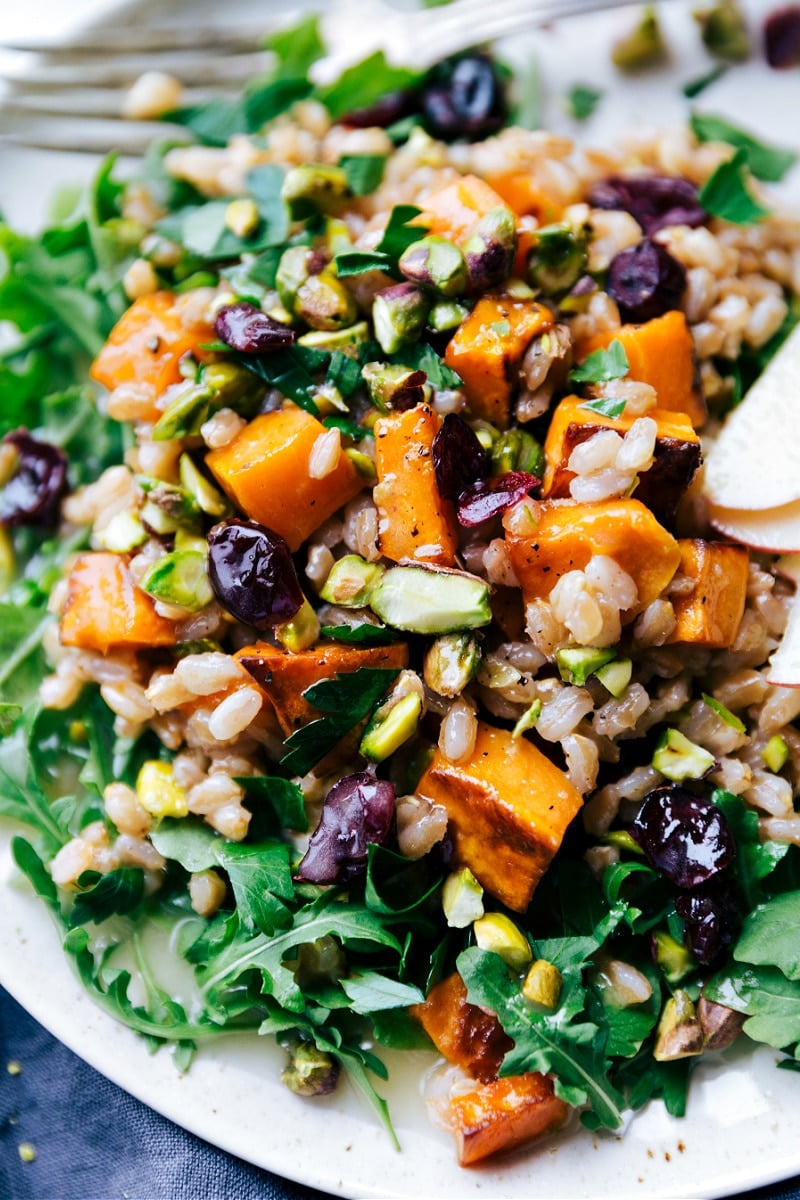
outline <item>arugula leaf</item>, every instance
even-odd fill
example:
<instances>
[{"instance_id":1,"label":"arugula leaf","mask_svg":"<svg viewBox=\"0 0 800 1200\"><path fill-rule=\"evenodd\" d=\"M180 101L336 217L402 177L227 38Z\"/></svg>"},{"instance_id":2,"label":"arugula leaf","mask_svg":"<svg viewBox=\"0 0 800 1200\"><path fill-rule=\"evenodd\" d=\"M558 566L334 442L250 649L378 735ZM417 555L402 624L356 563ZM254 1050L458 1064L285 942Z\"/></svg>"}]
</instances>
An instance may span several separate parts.
<instances>
[{"instance_id":1,"label":"arugula leaf","mask_svg":"<svg viewBox=\"0 0 800 1200\"><path fill-rule=\"evenodd\" d=\"M582 364L572 369L570 373L570 380L575 383L597 383L610 382L623 377L628 373L630 366L624 346L618 339L614 339L607 349L599 349L589 354Z\"/></svg>"},{"instance_id":2,"label":"arugula leaf","mask_svg":"<svg viewBox=\"0 0 800 1200\"><path fill-rule=\"evenodd\" d=\"M797 935L800 924L800 892L791 892L776 896L755 908L745 919L742 931L733 951L733 956L736 961L762 966L775 966L791 981L800 981L800 940Z\"/></svg>"},{"instance_id":3,"label":"arugula leaf","mask_svg":"<svg viewBox=\"0 0 800 1200\"><path fill-rule=\"evenodd\" d=\"M707 73L688 82L681 89L684 96L688 99L693 99L695 98L725 75L729 69L729 65L721 63L714 67Z\"/></svg>"},{"instance_id":4,"label":"arugula leaf","mask_svg":"<svg viewBox=\"0 0 800 1200\"><path fill-rule=\"evenodd\" d=\"M37 607L21 607L14 603L0 603L0 697L7 703L25 702L38 684L46 670L42 642L46 631L53 623L53 615Z\"/></svg>"},{"instance_id":5,"label":"arugula leaf","mask_svg":"<svg viewBox=\"0 0 800 1200\"><path fill-rule=\"evenodd\" d=\"M61 913L57 888L43 862L32 846L24 838L17 836L12 839L12 855L15 863L30 881L36 893L59 918Z\"/></svg>"},{"instance_id":6,"label":"arugula leaf","mask_svg":"<svg viewBox=\"0 0 800 1200\"><path fill-rule=\"evenodd\" d=\"M332 749L348 731L369 715L398 674L397 670L382 668L362 668L350 674L338 674L336 678L318 683L303 691L304 698L317 708L329 714L304 726L291 735L285 742L287 751L280 763L293 774L304 775Z\"/></svg>"},{"instance_id":7,"label":"arugula leaf","mask_svg":"<svg viewBox=\"0 0 800 1200\"><path fill-rule=\"evenodd\" d=\"M368 155L344 155L339 161L339 166L344 169L348 184L351 191L355 196L363 196L373 193L379 186L383 178L387 156L378 154Z\"/></svg>"},{"instance_id":8,"label":"arugula leaf","mask_svg":"<svg viewBox=\"0 0 800 1200\"><path fill-rule=\"evenodd\" d=\"M77 893L69 918L70 927L83 925L90 921L99 923L113 915L125 915L136 909L144 897L144 872L140 867L117 867L104 874L92 870L83 872L76 881L81 890Z\"/></svg>"},{"instance_id":9,"label":"arugula leaf","mask_svg":"<svg viewBox=\"0 0 800 1200\"><path fill-rule=\"evenodd\" d=\"M602 90L581 84L574 84L566 94L565 101L568 114L574 119L580 121L588 119L594 112L603 94Z\"/></svg>"},{"instance_id":10,"label":"arugula leaf","mask_svg":"<svg viewBox=\"0 0 800 1200\"><path fill-rule=\"evenodd\" d=\"M4 741L4 755L9 765L16 759L27 772L21 781L15 778L6 765L0 764L0 815L8 816L31 827L38 833L43 848L51 858L69 838L69 832L55 805L51 804L38 782L33 767L26 752L24 739L16 734Z\"/></svg>"},{"instance_id":11,"label":"arugula leaf","mask_svg":"<svg viewBox=\"0 0 800 1200\"><path fill-rule=\"evenodd\" d=\"M741 798L717 788L712 794L712 800L723 813L730 827L736 843L737 854L732 867L744 895L747 910L751 910L763 897L762 881L770 875L791 849L789 844L770 841L762 842L759 835L759 826L757 814L745 806Z\"/></svg>"},{"instance_id":12,"label":"arugula leaf","mask_svg":"<svg viewBox=\"0 0 800 1200\"><path fill-rule=\"evenodd\" d=\"M235 778L235 782L242 786L247 797L269 806L277 818L279 828L305 832L308 828L308 821L303 794L299 786L278 776L244 776Z\"/></svg>"},{"instance_id":13,"label":"arugula leaf","mask_svg":"<svg viewBox=\"0 0 800 1200\"><path fill-rule=\"evenodd\" d=\"M158 222L157 229L162 235L179 244L205 264L236 258L245 253L254 253L285 242L289 231L289 216L280 194L284 172L274 164L262 164L248 171L245 181L247 192L257 204L260 220L256 233L240 238L227 227L226 218L230 201L226 199L214 199L198 205L192 204L169 214Z\"/></svg>"},{"instance_id":14,"label":"arugula leaf","mask_svg":"<svg viewBox=\"0 0 800 1200\"><path fill-rule=\"evenodd\" d=\"M311 67L325 52L325 46L319 31L319 17L315 14L311 14L302 19L295 25L271 34L264 42L264 48L273 51L278 59L274 75L275 79L290 79L305 78Z\"/></svg>"},{"instance_id":15,"label":"arugula leaf","mask_svg":"<svg viewBox=\"0 0 800 1200\"><path fill-rule=\"evenodd\" d=\"M722 117L693 111L690 120L690 127L700 142L723 142L743 152L751 172L758 179L769 182L779 182L798 159L797 153L791 150L770 145L755 138L744 130L733 125Z\"/></svg>"},{"instance_id":16,"label":"arugula leaf","mask_svg":"<svg viewBox=\"0 0 800 1200\"><path fill-rule=\"evenodd\" d=\"M731 159L719 165L702 187L698 196L698 203L709 213L735 224L750 224L757 223L770 215L770 211L754 198L748 189L747 151L739 149Z\"/></svg>"},{"instance_id":17,"label":"arugula leaf","mask_svg":"<svg viewBox=\"0 0 800 1200\"><path fill-rule=\"evenodd\" d=\"M363 645L385 645L397 640L396 631L385 626L365 622L354 626L340 625L332 625L322 626L321 631L326 637L348 644Z\"/></svg>"},{"instance_id":18,"label":"arugula leaf","mask_svg":"<svg viewBox=\"0 0 800 1200\"><path fill-rule=\"evenodd\" d=\"M704 993L712 1000L747 1015L743 1031L754 1040L766 1043L778 1049L797 1046L800 1041L800 982L789 980L778 968L769 966L757 968L747 965L737 966L733 965L712 978L704 985Z\"/></svg>"},{"instance_id":19,"label":"arugula leaf","mask_svg":"<svg viewBox=\"0 0 800 1200\"><path fill-rule=\"evenodd\" d=\"M182 818L163 818L149 836L154 846L165 858L176 861L187 871L191 873L203 871L219 865L221 852L226 842L205 821L190 816Z\"/></svg>"},{"instance_id":20,"label":"arugula leaf","mask_svg":"<svg viewBox=\"0 0 800 1200\"><path fill-rule=\"evenodd\" d=\"M336 121L350 112L369 107L385 93L412 87L422 78L422 74L405 68L391 66L387 61L383 51L377 51L364 60L345 70L334 83L316 90L316 98L327 108L332 120Z\"/></svg>"},{"instance_id":21,"label":"arugula leaf","mask_svg":"<svg viewBox=\"0 0 800 1200\"><path fill-rule=\"evenodd\" d=\"M441 882L439 875L424 858L412 861L383 846L372 844L368 848L368 861L365 891L365 903L372 911L394 917L400 916L407 917L438 892Z\"/></svg>"},{"instance_id":22,"label":"arugula leaf","mask_svg":"<svg viewBox=\"0 0 800 1200\"><path fill-rule=\"evenodd\" d=\"M360 1014L367 1014L388 1009L403 1008L422 1002L425 997L417 987L399 982L377 972L361 971L341 981L341 986L351 1003L352 1010Z\"/></svg>"},{"instance_id":23,"label":"arugula leaf","mask_svg":"<svg viewBox=\"0 0 800 1200\"><path fill-rule=\"evenodd\" d=\"M220 853L220 864L228 874L233 891L240 920L244 928L251 931L258 930L269 937L277 930L288 928L292 922L292 914L284 901L292 901L294 897L289 859L289 845L276 841L267 841L255 845L231 843L225 844Z\"/></svg>"},{"instance_id":24,"label":"arugula leaf","mask_svg":"<svg viewBox=\"0 0 800 1200\"><path fill-rule=\"evenodd\" d=\"M380 1010L371 1015L374 1037L383 1046L400 1050L435 1050L433 1044L417 1020L412 1017L406 1010L401 1008Z\"/></svg>"}]
</instances>

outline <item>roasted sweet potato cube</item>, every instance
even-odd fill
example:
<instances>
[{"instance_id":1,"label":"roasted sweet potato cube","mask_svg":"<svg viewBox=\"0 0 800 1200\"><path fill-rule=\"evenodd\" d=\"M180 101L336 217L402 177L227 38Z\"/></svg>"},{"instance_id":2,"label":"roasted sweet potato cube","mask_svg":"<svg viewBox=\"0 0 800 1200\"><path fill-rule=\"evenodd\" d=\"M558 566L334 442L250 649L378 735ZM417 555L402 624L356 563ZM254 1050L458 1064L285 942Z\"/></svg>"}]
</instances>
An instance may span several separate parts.
<instances>
[{"instance_id":1,"label":"roasted sweet potato cube","mask_svg":"<svg viewBox=\"0 0 800 1200\"><path fill-rule=\"evenodd\" d=\"M641 473L634 494L637 500L646 505L661 523L671 526L680 499L690 483L701 461L701 451L699 439L687 415L655 408L645 414L656 422L658 428L653 463L650 469ZM606 417L585 407L585 402L577 397L567 397L558 404L549 427L545 445L546 468L543 495L553 499L570 497L570 484L575 474L568 469L569 459L575 447L604 429L612 429L623 435L630 429L637 417L624 412L617 418Z\"/></svg>"},{"instance_id":2,"label":"roasted sweet potato cube","mask_svg":"<svg viewBox=\"0 0 800 1200\"><path fill-rule=\"evenodd\" d=\"M461 324L446 348L445 361L462 378L472 414L504 429L508 426L511 414L511 403L519 367L526 350L534 337L552 325L553 313L545 306L533 300L517 300L500 293L487 293L479 299L473 310Z\"/></svg>"},{"instance_id":3,"label":"roasted sweet potato cube","mask_svg":"<svg viewBox=\"0 0 800 1200\"><path fill-rule=\"evenodd\" d=\"M520 504L504 515L506 542L513 567L523 589L526 602L548 596L561 576L572 570L583 570L595 554L608 556L633 578L638 590L638 602L622 616L629 621L658 597L674 575L680 561L680 550L676 540L641 502L632 497L591 503L552 499L529 509Z\"/></svg>"},{"instance_id":4,"label":"roasted sweet potato cube","mask_svg":"<svg viewBox=\"0 0 800 1200\"><path fill-rule=\"evenodd\" d=\"M448 1061L457 1065L482 1082L488 1082L496 1077L504 1056L514 1045L504 1032L496 1016L468 1002L466 987L458 973L453 973L435 986L422 1004L415 1005L411 1010L412 1014L420 1023L438 1050Z\"/></svg>"},{"instance_id":5,"label":"roasted sweet potato cube","mask_svg":"<svg viewBox=\"0 0 800 1200\"><path fill-rule=\"evenodd\" d=\"M474 175L465 175L430 195L425 201L424 212L413 222L424 226L432 234L445 237L457 244L467 238L481 218L494 209L504 205L504 198L484 180Z\"/></svg>"},{"instance_id":6,"label":"roasted sweet potato cube","mask_svg":"<svg viewBox=\"0 0 800 1200\"><path fill-rule=\"evenodd\" d=\"M352 673L363 667L403 669L408 664L408 646L403 642L384 647L359 647L331 644L293 653L267 643L259 643L237 651L235 657L261 687L274 708L278 720L285 737L322 714L301 695L308 688L322 680L334 678L338 674Z\"/></svg>"},{"instance_id":7,"label":"roasted sweet potato cube","mask_svg":"<svg viewBox=\"0 0 800 1200\"><path fill-rule=\"evenodd\" d=\"M690 593L672 597L677 623L669 641L691 643L711 648L728 648L735 640L745 607L748 576L749 555L747 548L699 539L679 539L681 556L680 572L695 581L695 587Z\"/></svg>"},{"instance_id":8,"label":"roasted sweet potato cube","mask_svg":"<svg viewBox=\"0 0 800 1200\"><path fill-rule=\"evenodd\" d=\"M105 653L115 649L146 649L174 645L177 639L175 624L158 613L150 596L136 585L123 556L109 552L92 552L81 555L76 561L68 577L66 602L61 616L60 639L64 645Z\"/></svg>"},{"instance_id":9,"label":"roasted sweet potato cube","mask_svg":"<svg viewBox=\"0 0 800 1200\"><path fill-rule=\"evenodd\" d=\"M568 1105L555 1095L552 1080L537 1072L529 1072L521 1075L507 1076L479 1086L452 1099L449 1106L449 1114L456 1143L459 1164L463 1166L473 1165L497 1153L505 1151L559 1128L567 1117Z\"/></svg>"},{"instance_id":10,"label":"roasted sweet potato cube","mask_svg":"<svg viewBox=\"0 0 800 1200\"><path fill-rule=\"evenodd\" d=\"M456 861L467 865L485 889L516 911L524 911L563 839L566 828L582 806L582 798L565 774L529 741L481 721L472 755L461 763L451 763L438 749L417 787L417 792L446 808Z\"/></svg>"},{"instance_id":11,"label":"roasted sweet potato cube","mask_svg":"<svg viewBox=\"0 0 800 1200\"><path fill-rule=\"evenodd\" d=\"M391 413L375 422L376 465L378 482L373 492L378 512L378 535L380 549L385 556L396 562L405 560L453 567L458 544L458 528L453 504L441 496L438 489L432 454L433 443L442 421L430 406L422 404L404 412Z\"/></svg>"},{"instance_id":12,"label":"roasted sweet potato cube","mask_svg":"<svg viewBox=\"0 0 800 1200\"><path fill-rule=\"evenodd\" d=\"M576 347L576 357L580 362L595 350L605 348L614 340L619 340L625 349L630 366L629 379L650 384L656 390L658 408L687 413L695 428L702 427L707 417L707 410L700 383L693 340L684 314L676 309L645 323L624 325L616 330L604 331L581 341Z\"/></svg>"},{"instance_id":13,"label":"roasted sweet potato cube","mask_svg":"<svg viewBox=\"0 0 800 1200\"><path fill-rule=\"evenodd\" d=\"M283 537L293 552L331 515L356 495L364 484L350 459L342 453L334 469L320 478L311 475L309 469L310 457L318 437L326 433L325 427L313 416L294 404L288 404L283 408L260 415L246 425L230 443L209 453L206 462L213 475L237 506L249 517Z\"/></svg>"}]
</instances>

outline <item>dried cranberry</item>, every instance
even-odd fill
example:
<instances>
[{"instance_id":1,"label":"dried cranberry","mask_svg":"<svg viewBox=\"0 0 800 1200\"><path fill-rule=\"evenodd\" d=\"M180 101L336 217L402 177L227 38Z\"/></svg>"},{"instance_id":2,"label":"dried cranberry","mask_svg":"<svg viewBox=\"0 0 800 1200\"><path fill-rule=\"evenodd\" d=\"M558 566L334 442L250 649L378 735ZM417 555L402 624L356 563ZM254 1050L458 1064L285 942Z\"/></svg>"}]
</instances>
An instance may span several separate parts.
<instances>
[{"instance_id":1,"label":"dried cranberry","mask_svg":"<svg viewBox=\"0 0 800 1200\"><path fill-rule=\"evenodd\" d=\"M766 60L771 67L778 69L785 69L800 65L800 5L790 5L773 11L767 16L764 23L764 43Z\"/></svg>"},{"instance_id":2,"label":"dried cranberry","mask_svg":"<svg viewBox=\"0 0 800 1200\"><path fill-rule=\"evenodd\" d=\"M642 848L650 864L674 884L683 889L694 888L706 882L728 866L735 856L735 843L725 816L711 801L694 795L679 785L668 785L654 790L647 795L630 830L632 836Z\"/></svg>"},{"instance_id":3,"label":"dried cranberry","mask_svg":"<svg viewBox=\"0 0 800 1200\"><path fill-rule=\"evenodd\" d=\"M536 476L525 472L510 472L496 478L478 481L463 492L457 503L457 517L460 524L465 527L473 527L500 514L523 499L541 482Z\"/></svg>"},{"instance_id":4,"label":"dried cranberry","mask_svg":"<svg viewBox=\"0 0 800 1200\"><path fill-rule=\"evenodd\" d=\"M421 107L431 134L444 140L484 137L497 131L503 124L506 113L505 99L498 75L490 58L480 54L469 54L437 65L430 74L421 94Z\"/></svg>"},{"instance_id":5,"label":"dried cranberry","mask_svg":"<svg viewBox=\"0 0 800 1200\"><path fill-rule=\"evenodd\" d=\"M394 814L395 790L390 782L376 779L365 771L340 779L325 796L320 823L310 839L307 851L299 866L298 879L322 884L345 883L365 874L369 844L382 843L388 835Z\"/></svg>"},{"instance_id":6,"label":"dried cranberry","mask_svg":"<svg viewBox=\"0 0 800 1200\"><path fill-rule=\"evenodd\" d=\"M663 246L646 238L639 243L620 252L610 263L605 289L619 306L624 321L645 322L678 307L686 286L686 274L684 266L673 258Z\"/></svg>"},{"instance_id":7,"label":"dried cranberry","mask_svg":"<svg viewBox=\"0 0 800 1200\"><path fill-rule=\"evenodd\" d=\"M489 472L489 462L488 457L477 436L467 423L455 414L451 413L446 415L432 445L432 455L438 489L443 498L456 501L468 487L487 476Z\"/></svg>"},{"instance_id":8,"label":"dried cranberry","mask_svg":"<svg viewBox=\"0 0 800 1200\"><path fill-rule=\"evenodd\" d=\"M694 891L677 897L675 907L685 924L686 941L694 958L704 966L710 966L719 961L738 936L741 924L740 914L730 891L726 888L712 886L701 891Z\"/></svg>"},{"instance_id":9,"label":"dried cranberry","mask_svg":"<svg viewBox=\"0 0 800 1200\"><path fill-rule=\"evenodd\" d=\"M219 308L215 320L215 333L220 340L238 352L249 354L262 354L281 349L293 344L297 336L295 331L288 326L274 319L251 303L242 301Z\"/></svg>"},{"instance_id":10,"label":"dried cranberry","mask_svg":"<svg viewBox=\"0 0 800 1200\"><path fill-rule=\"evenodd\" d=\"M341 124L356 128L387 127L417 111L417 95L412 89L392 91L380 97L372 106L355 110L340 118Z\"/></svg>"},{"instance_id":11,"label":"dried cranberry","mask_svg":"<svg viewBox=\"0 0 800 1200\"><path fill-rule=\"evenodd\" d=\"M5 485L0 498L0 524L7 526L38 526L51 529L59 520L60 502L67 489L67 458L57 446L33 438L25 429L20 428L5 435L3 444L12 446L16 452L17 460L15 472Z\"/></svg>"},{"instance_id":12,"label":"dried cranberry","mask_svg":"<svg viewBox=\"0 0 800 1200\"><path fill-rule=\"evenodd\" d=\"M700 226L708 217L698 201L698 191L694 184L682 177L646 176L638 178L611 177L595 184L590 193L590 204L595 208L625 211L632 215L648 236L665 227L675 225Z\"/></svg>"},{"instance_id":13,"label":"dried cranberry","mask_svg":"<svg viewBox=\"0 0 800 1200\"><path fill-rule=\"evenodd\" d=\"M231 519L215 525L208 533L209 556L208 561L209 577L214 592L221 605L237 619L260 630L290 620L303 604L304 598L288 546L280 536L253 521Z\"/></svg>"}]
</instances>

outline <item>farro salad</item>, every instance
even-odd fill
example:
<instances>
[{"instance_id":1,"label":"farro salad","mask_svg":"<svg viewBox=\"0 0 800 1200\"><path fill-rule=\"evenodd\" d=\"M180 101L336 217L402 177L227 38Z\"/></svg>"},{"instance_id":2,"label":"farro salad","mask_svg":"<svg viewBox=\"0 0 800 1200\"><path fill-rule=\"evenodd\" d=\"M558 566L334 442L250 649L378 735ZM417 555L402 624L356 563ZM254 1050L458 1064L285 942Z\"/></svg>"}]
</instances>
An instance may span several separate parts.
<instances>
[{"instance_id":1,"label":"farro salad","mask_svg":"<svg viewBox=\"0 0 800 1200\"><path fill-rule=\"evenodd\" d=\"M188 136L159 144L124 182L107 159L89 191L36 240L1 227L0 315L9 337L0 357L1 813L25 825L13 855L62 930L64 948L94 1000L187 1068L201 1043L241 1030L277 1037L287 1050L284 1084L305 1098L329 1094L345 1072L396 1138L381 1090L383 1049L432 1049L444 1059L427 1100L465 1167L571 1124L610 1130L654 1097L682 1116L693 1066L742 1039L771 1044L789 1069L800 1062L800 814L800 627L793 599L800 574L800 472L794 447L766 463L756 444L765 421L797 431L794 385L800 354L800 217L779 213L759 181L779 181L795 156L698 109L683 128L594 151L534 128L510 105L508 71L487 52L469 52L420 75L374 57L323 89L307 79L321 46L314 17L274 39L275 71L234 99L171 112ZM195 980L183 1003L156 980L146 946L157 928ZM617 52L624 68L652 55L657 32L650 15ZM574 87L568 101L579 118L600 100L590 87Z\"/></svg>"}]
</instances>

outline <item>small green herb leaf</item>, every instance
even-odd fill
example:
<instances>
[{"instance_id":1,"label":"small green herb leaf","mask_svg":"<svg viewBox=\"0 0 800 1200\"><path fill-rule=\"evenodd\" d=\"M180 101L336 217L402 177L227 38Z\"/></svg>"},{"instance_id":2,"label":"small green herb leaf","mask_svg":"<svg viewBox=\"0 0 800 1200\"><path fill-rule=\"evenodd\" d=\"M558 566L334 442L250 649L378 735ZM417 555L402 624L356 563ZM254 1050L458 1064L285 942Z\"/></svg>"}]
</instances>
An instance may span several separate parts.
<instances>
[{"instance_id":1,"label":"small green herb leaf","mask_svg":"<svg viewBox=\"0 0 800 1200\"><path fill-rule=\"evenodd\" d=\"M365 622L354 626L340 625L322 626L321 632L326 636L332 639L346 644L363 645L385 645L397 640L397 632L385 626Z\"/></svg>"},{"instance_id":2,"label":"small green herb leaf","mask_svg":"<svg viewBox=\"0 0 800 1200\"><path fill-rule=\"evenodd\" d=\"M705 74L686 83L681 89L684 96L688 99L694 99L720 79L728 72L729 66L725 64L719 64Z\"/></svg>"},{"instance_id":3,"label":"small green herb leaf","mask_svg":"<svg viewBox=\"0 0 800 1200\"><path fill-rule=\"evenodd\" d=\"M745 131L733 125L724 118L715 115L693 112L690 119L691 129L700 142L720 141L727 144L742 152L753 176L766 182L779 182L798 159L797 153L791 150L770 145L760 141Z\"/></svg>"},{"instance_id":4,"label":"small green herb leaf","mask_svg":"<svg viewBox=\"0 0 800 1200\"><path fill-rule=\"evenodd\" d=\"M581 121L589 118L594 112L603 94L602 90L597 89L587 85L576 84L566 93L565 100L567 112L573 119Z\"/></svg>"},{"instance_id":5,"label":"small green herb leaf","mask_svg":"<svg viewBox=\"0 0 800 1200\"><path fill-rule=\"evenodd\" d=\"M86 870L77 880L79 888L69 919L70 926L82 925L89 921L100 922L113 915L130 913L140 903L144 895L144 873L139 867L119 867L105 874Z\"/></svg>"},{"instance_id":6,"label":"small green herb leaf","mask_svg":"<svg viewBox=\"0 0 800 1200\"><path fill-rule=\"evenodd\" d=\"M751 224L759 222L769 215L770 211L754 198L748 189L749 174L747 164L748 158L746 150L739 150L731 159L720 164L703 186L698 197L699 204L709 213L735 224Z\"/></svg>"},{"instance_id":7,"label":"small green herb leaf","mask_svg":"<svg viewBox=\"0 0 800 1200\"><path fill-rule=\"evenodd\" d=\"M619 340L615 338L606 349L599 349L589 354L582 364L571 371L570 380L575 383L597 383L610 382L623 377L628 373L630 366L624 346Z\"/></svg>"},{"instance_id":8,"label":"small green herb leaf","mask_svg":"<svg viewBox=\"0 0 800 1200\"><path fill-rule=\"evenodd\" d=\"M304 775L331 750L351 728L367 717L399 673L395 670L380 668L363 668L351 674L337 675L336 679L326 680L306 689L303 695L311 704L329 714L308 724L291 735L285 743L288 752L281 761L283 766L294 774Z\"/></svg>"},{"instance_id":9,"label":"small green herb leaf","mask_svg":"<svg viewBox=\"0 0 800 1200\"><path fill-rule=\"evenodd\" d=\"M391 66L387 61L383 51L377 51L361 62L345 70L335 82L316 91L317 98L324 104L334 121L353 111L370 106L387 92L401 90L415 85L421 77L420 73L404 68Z\"/></svg>"},{"instance_id":10,"label":"small green herb leaf","mask_svg":"<svg viewBox=\"0 0 800 1200\"><path fill-rule=\"evenodd\" d=\"M358 197L370 194L376 190L382 181L386 160L386 155L352 155L342 157L338 165L344 169L351 192Z\"/></svg>"}]
</instances>

